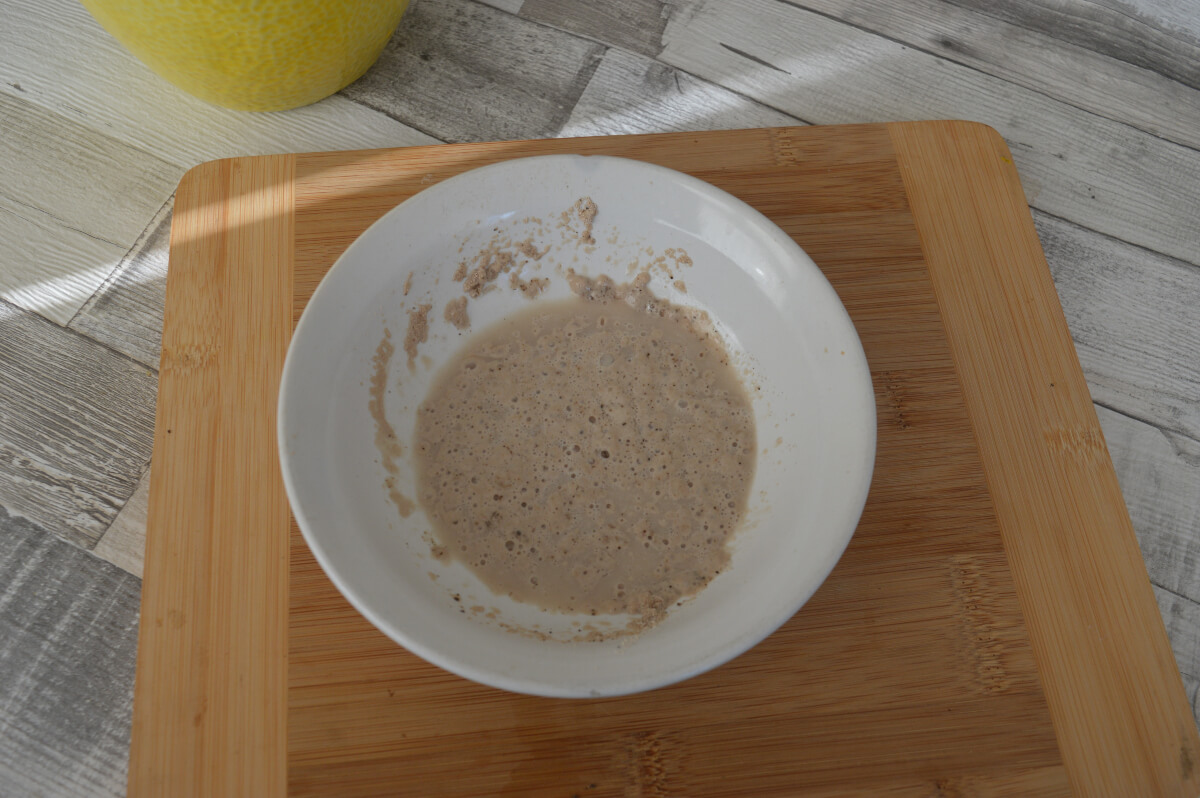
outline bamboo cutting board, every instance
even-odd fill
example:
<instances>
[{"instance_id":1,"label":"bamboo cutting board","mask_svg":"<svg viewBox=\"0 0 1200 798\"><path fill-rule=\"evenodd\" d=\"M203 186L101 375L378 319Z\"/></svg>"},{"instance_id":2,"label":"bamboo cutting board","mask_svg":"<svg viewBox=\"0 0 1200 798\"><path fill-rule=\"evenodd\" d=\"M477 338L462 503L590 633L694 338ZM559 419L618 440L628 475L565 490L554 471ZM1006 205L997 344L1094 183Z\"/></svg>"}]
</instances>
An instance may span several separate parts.
<instances>
[{"instance_id":1,"label":"bamboo cutting board","mask_svg":"<svg viewBox=\"0 0 1200 798\"><path fill-rule=\"evenodd\" d=\"M130 773L130 795L784 796L797 795L1198 795L1200 744L1098 423L1008 150L994 130L970 123L932 122L497 143L232 159L193 168L178 188L173 225L145 569ZM274 440L276 392L291 329L324 272L359 233L398 202L450 175L504 158L565 152L629 156L689 172L747 200L793 236L831 279L859 330L874 379L879 423L877 466L868 503L853 541L825 585L797 615L758 647L721 668L672 687L627 698L567 701L515 695L475 685L424 663L376 632L333 589L290 521Z\"/></svg>"}]
</instances>

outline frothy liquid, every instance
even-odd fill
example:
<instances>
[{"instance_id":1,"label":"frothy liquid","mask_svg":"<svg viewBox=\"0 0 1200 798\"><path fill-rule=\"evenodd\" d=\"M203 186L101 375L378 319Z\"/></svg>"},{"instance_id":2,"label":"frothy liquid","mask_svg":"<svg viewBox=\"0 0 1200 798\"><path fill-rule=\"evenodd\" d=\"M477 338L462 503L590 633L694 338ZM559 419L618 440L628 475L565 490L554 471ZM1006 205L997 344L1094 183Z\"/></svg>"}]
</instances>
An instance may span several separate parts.
<instances>
[{"instance_id":1,"label":"frothy liquid","mask_svg":"<svg viewBox=\"0 0 1200 798\"><path fill-rule=\"evenodd\" d=\"M448 555L468 565L492 591L559 612L637 615L643 627L657 621L674 602L701 589L729 562L727 542L743 518L754 472L756 444L752 406L719 340L662 299L651 305L612 294L610 281L593 297L541 303L474 336L443 369L418 412L414 443L419 499Z\"/></svg>"}]
</instances>

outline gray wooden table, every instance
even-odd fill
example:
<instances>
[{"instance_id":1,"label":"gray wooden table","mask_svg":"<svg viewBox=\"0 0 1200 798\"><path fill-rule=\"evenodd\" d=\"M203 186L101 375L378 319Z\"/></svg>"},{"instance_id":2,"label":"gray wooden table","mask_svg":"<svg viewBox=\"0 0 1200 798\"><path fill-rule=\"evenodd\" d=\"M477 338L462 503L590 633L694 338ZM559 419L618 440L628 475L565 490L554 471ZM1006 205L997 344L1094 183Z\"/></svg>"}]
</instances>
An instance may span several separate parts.
<instances>
[{"instance_id":1,"label":"gray wooden table","mask_svg":"<svg viewBox=\"0 0 1200 798\"><path fill-rule=\"evenodd\" d=\"M74 0L0 0L0 795L110 795L124 792L152 429L173 189L189 166L223 156L479 140L939 118L969 118L998 128L1014 153L1193 707L1200 689L1200 147L1200 0L428 0L415 1L379 62L359 81L318 105L279 114L243 114L206 106L158 79L114 42Z\"/></svg>"}]
</instances>

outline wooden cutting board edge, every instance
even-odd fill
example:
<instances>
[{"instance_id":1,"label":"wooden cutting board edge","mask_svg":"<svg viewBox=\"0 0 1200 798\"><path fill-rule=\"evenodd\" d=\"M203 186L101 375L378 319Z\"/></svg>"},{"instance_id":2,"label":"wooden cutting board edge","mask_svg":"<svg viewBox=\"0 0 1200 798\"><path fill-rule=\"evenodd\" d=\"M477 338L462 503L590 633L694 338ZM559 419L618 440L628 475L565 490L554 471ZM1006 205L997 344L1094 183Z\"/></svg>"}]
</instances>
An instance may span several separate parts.
<instances>
[{"instance_id":1,"label":"wooden cutting board edge","mask_svg":"<svg viewBox=\"0 0 1200 798\"><path fill-rule=\"evenodd\" d=\"M147 533L128 781L128 795L284 795L286 787L287 627L290 513L276 454L275 399L293 325L291 309L295 155L215 160L190 169L178 187L172 228ZM229 370L242 377L232 386L222 381Z\"/></svg>"},{"instance_id":2,"label":"wooden cutting board edge","mask_svg":"<svg viewBox=\"0 0 1200 798\"><path fill-rule=\"evenodd\" d=\"M1093 407L1008 149L994 129L967 122L920 122L888 125L947 330L1072 788L1079 795L1196 795L1200 790L1200 742ZM284 794L286 789L287 537L240 532L288 526L277 464L229 457L234 441L265 441L274 453L275 394L292 325L291 308L270 298L292 295L293 188L298 155L224 159L195 167L181 180L173 223L149 523L160 534L148 535L128 794ZM266 412L252 415L210 399L219 358L235 358L244 382L231 395ZM202 266L216 262L227 289L213 308L188 306ZM229 463L236 480L161 467L186 450ZM181 515L180 495L199 496L210 515ZM142 678L163 669L165 655L186 665L172 680ZM265 346L248 353L226 344L250 335ZM265 265L263 279L246 281L238 269ZM1037 474L1056 473L1059 492ZM190 573L190 583L155 577ZM964 241L987 257L966 257ZM206 431L186 439L175 430ZM1017 402L997 398L1015 389Z\"/></svg>"},{"instance_id":3,"label":"wooden cutting board edge","mask_svg":"<svg viewBox=\"0 0 1200 798\"><path fill-rule=\"evenodd\" d=\"M1002 137L992 127L966 122L926 122L889 125L984 467L1061 750L1074 791L1080 795L1196 795L1200 790L1200 740L1090 395L1010 153Z\"/></svg>"}]
</instances>

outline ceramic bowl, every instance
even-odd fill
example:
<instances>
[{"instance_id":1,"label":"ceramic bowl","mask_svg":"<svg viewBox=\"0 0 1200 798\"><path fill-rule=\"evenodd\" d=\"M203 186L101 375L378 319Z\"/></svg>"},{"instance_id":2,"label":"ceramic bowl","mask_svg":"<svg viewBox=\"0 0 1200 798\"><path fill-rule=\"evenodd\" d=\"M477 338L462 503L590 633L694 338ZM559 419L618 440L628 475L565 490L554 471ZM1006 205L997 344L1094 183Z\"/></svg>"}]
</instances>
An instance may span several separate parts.
<instances>
[{"instance_id":1,"label":"ceramic bowl","mask_svg":"<svg viewBox=\"0 0 1200 798\"><path fill-rule=\"evenodd\" d=\"M350 245L321 282L296 327L282 376L277 439L290 504L308 545L332 582L383 633L421 657L463 677L506 690L558 697L610 696L661 687L713 668L750 649L791 617L822 584L852 537L866 498L873 468L876 436L874 393L863 349L848 314L820 270L789 236L753 208L704 181L639 161L597 156L549 156L514 160L472 170L427 188L387 213ZM412 307L431 303L429 337L410 371L401 350L392 358L383 411L403 442L412 436L416 411L438 370L468 336L442 320L442 307L463 291L452 275L460 261L499 238L532 241L549 252L524 266L525 276L546 276L551 284L537 302L569 297L564 269L628 280L633 262L643 267L669 249L687 252L691 266L668 260L650 270L655 294L709 312L752 396L758 437L757 467L746 520L730 542L731 562L704 590L672 609L662 622L639 635L597 642L566 642L596 618L558 614L492 594L463 564L438 561L431 553L432 525L419 508L404 518L389 499L368 405L374 358L386 328L399 348ZM474 332L529 306L531 300L501 283L468 305ZM594 246L582 246L560 215L585 196L595 201ZM404 495L416 496L412 462L399 458L395 486Z\"/></svg>"}]
</instances>

